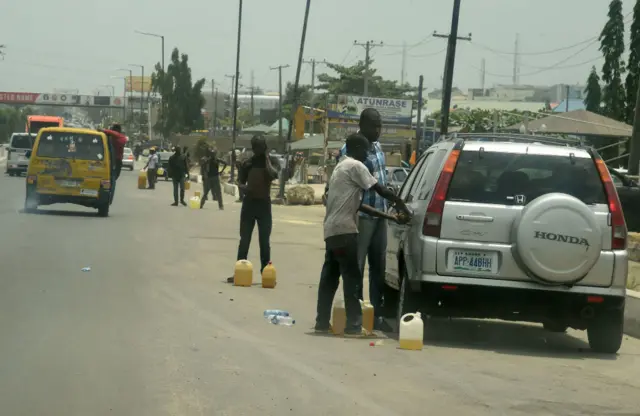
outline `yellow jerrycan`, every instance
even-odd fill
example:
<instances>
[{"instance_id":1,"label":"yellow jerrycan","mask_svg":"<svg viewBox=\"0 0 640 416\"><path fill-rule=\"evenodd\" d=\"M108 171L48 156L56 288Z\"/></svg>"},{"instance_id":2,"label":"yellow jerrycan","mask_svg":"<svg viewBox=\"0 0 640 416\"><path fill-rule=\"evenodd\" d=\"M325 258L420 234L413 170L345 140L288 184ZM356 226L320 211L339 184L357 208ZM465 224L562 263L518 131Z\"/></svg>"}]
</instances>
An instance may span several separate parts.
<instances>
[{"instance_id":1,"label":"yellow jerrycan","mask_svg":"<svg viewBox=\"0 0 640 416\"><path fill-rule=\"evenodd\" d=\"M195 197L201 198L201 192L197 191L195 191L194 194Z\"/></svg>"},{"instance_id":2,"label":"yellow jerrycan","mask_svg":"<svg viewBox=\"0 0 640 416\"><path fill-rule=\"evenodd\" d=\"M263 269L262 274L262 288L275 288L276 284L276 270L272 263L273 262L269 262L267 266Z\"/></svg>"},{"instance_id":3,"label":"yellow jerrycan","mask_svg":"<svg viewBox=\"0 0 640 416\"><path fill-rule=\"evenodd\" d=\"M138 189L146 189L147 185L147 173L144 171L140 171L138 177Z\"/></svg>"},{"instance_id":4,"label":"yellow jerrycan","mask_svg":"<svg viewBox=\"0 0 640 416\"><path fill-rule=\"evenodd\" d=\"M343 335L346 325L346 312L344 300L336 300L333 305L332 314L331 327L333 335Z\"/></svg>"},{"instance_id":5,"label":"yellow jerrycan","mask_svg":"<svg viewBox=\"0 0 640 416\"><path fill-rule=\"evenodd\" d=\"M190 209L200 209L200 205L201 201L200 197L196 196L192 197L191 197L188 202L188 205Z\"/></svg>"},{"instance_id":6,"label":"yellow jerrycan","mask_svg":"<svg viewBox=\"0 0 640 416\"><path fill-rule=\"evenodd\" d=\"M368 301L360 301L361 305L362 313L362 326L368 333L372 333L374 328L374 308L372 304Z\"/></svg>"},{"instance_id":7,"label":"yellow jerrycan","mask_svg":"<svg viewBox=\"0 0 640 416\"><path fill-rule=\"evenodd\" d=\"M185 185L184 187L185 191L191 190L190 189L190 183L191 185L190 179L186 179L185 181Z\"/></svg>"},{"instance_id":8,"label":"yellow jerrycan","mask_svg":"<svg viewBox=\"0 0 640 416\"><path fill-rule=\"evenodd\" d=\"M412 350L422 350L423 346L423 338L424 324L419 311L415 313L408 313L402 316L400 320L399 339L399 346L401 349Z\"/></svg>"},{"instance_id":9,"label":"yellow jerrycan","mask_svg":"<svg viewBox=\"0 0 640 416\"><path fill-rule=\"evenodd\" d=\"M252 284L253 267L250 261L244 260L240 260L236 262L234 270L234 286L241 286L250 287Z\"/></svg>"}]
</instances>

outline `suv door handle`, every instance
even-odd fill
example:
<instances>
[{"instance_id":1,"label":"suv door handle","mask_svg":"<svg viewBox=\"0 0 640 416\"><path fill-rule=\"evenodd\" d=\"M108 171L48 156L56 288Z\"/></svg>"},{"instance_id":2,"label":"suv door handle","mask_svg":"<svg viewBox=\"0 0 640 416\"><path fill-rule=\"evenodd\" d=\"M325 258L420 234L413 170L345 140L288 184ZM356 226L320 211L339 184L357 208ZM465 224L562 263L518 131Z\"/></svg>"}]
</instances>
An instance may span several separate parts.
<instances>
[{"instance_id":1,"label":"suv door handle","mask_svg":"<svg viewBox=\"0 0 640 416\"><path fill-rule=\"evenodd\" d=\"M494 218L493 217L478 215L457 215L456 218L457 220L473 222L480 222L484 223L493 222Z\"/></svg>"}]
</instances>

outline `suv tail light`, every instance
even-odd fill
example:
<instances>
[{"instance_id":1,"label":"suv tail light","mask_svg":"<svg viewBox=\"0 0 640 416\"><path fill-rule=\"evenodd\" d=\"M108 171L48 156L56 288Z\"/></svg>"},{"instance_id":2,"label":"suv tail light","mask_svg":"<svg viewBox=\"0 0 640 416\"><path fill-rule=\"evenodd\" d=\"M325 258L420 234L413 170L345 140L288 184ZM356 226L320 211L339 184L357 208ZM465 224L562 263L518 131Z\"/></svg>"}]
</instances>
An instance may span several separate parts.
<instances>
[{"instance_id":1,"label":"suv tail light","mask_svg":"<svg viewBox=\"0 0 640 416\"><path fill-rule=\"evenodd\" d=\"M611 218L612 236L612 250L622 250L626 248L627 234L627 229L620 201L617 192L605 163L601 158L594 160L604 186L609 208Z\"/></svg>"},{"instance_id":2,"label":"suv tail light","mask_svg":"<svg viewBox=\"0 0 640 416\"><path fill-rule=\"evenodd\" d=\"M434 190L433 196L428 206L423 225L423 234L428 236L439 237L440 235L442 216L448 190L461 150L454 149L449 155L440 174Z\"/></svg>"}]
</instances>

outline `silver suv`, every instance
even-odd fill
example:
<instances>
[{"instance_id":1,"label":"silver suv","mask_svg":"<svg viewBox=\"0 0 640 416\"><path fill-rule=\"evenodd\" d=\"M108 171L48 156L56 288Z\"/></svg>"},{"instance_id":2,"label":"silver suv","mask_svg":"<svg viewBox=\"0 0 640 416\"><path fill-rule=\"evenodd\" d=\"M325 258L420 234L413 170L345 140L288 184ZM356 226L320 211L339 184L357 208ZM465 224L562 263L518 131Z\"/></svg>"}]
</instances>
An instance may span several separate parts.
<instances>
[{"instance_id":1,"label":"silver suv","mask_svg":"<svg viewBox=\"0 0 640 416\"><path fill-rule=\"evenodd\" d=\"M566 140L539 136L490 134L460 134L434 144L422 155L400 190L400 196L414 212L413 220L407 225L390 224L388 230L387 266L385 308L395 308L397 317L419 310L431 316L487 318L541 323L550 331L563 332L569 327L587 331L590 347L597 352L617 353L622 341L628 258L626 247L627 230L617 192L605 163L594 150L577 144L569 146Z\"/></svg>"}]
</instances>

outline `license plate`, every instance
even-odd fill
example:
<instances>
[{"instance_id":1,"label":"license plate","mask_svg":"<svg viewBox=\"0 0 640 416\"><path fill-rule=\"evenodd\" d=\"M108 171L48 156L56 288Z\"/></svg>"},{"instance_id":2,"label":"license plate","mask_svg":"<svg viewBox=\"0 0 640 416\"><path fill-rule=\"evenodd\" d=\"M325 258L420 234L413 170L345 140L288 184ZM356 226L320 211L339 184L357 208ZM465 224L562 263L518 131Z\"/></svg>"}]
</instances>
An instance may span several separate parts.
<instances>
[{"instance_id":1,"label":"license plate","mask_svg":"<svg viewBox=\"0 0 640 416\"><path fill-rule=\"evenodd\" d=\"M449 250L448 268L453 271L462 271L497 274L498 269L498 265L497 263L498 257L496 252L461 250Z\"/></svg>"},{"instance_id":2,"label":"license plate","mask_svg":"<svg viewBox=\"0 0 640 416\"><path fill-rule=\"evenodd\" d=\"M61 180L63 181L58 181L59 186L63 187L72 188L77 187L79 186L78 182L73 181Z\"/></svg>"},{"instance_id":3,"label":"license plate","mask_svg":"<svg viewBox=\"0 0 640 416\"><path fill-rule=\"evenodd\" d=\"M88 196L96 196L98 195L98 191L97 190L85 189L81 189L81 195Z\"/></svg>"}]
</instances>

